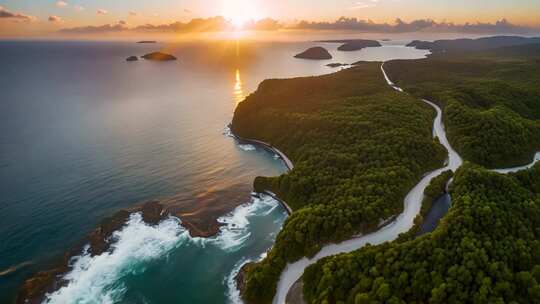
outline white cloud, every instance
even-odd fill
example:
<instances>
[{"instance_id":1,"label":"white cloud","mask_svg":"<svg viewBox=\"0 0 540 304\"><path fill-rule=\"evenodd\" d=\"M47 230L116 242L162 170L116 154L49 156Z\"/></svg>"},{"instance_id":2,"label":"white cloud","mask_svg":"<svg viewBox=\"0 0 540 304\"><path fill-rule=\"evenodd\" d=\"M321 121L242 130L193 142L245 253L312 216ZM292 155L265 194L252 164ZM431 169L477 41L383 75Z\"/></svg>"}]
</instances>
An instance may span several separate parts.
<instances>
[{"instance_id":1,"label":"white cloud","mask_svg":"<svg viewBox=\"0 0 540 304\"><path fill-rule=\"evenodd\" d=\"M68 3L64 1L57 1L56 4L56 6L61 8L64 7L68 6Z\"/></svg>"},{"instance_id":2,"label":"white cloud","mask_svg":"<svg viewBox=\"0 0 540 304\"><path fill-rule=\"evenodd\" d=\"M379 0L361 0L363 1L358 1L349 8L350 9L352 10L361 9L374 7L381 1Z\"/></svg>"},{"instance_id":3,"label":"white cloud","mask_svg":"<svg viewBox=\"0 0 540 304\"><path fill-rule=\"evenodd\" d=\"M74 7L75 11L80 12L86 9L82 6L80 5L75 5Z\"/></svg>"},{"instance_id":4,"label":"white cloud","mask_svg":"<svg viewBox=\"0 0 540 304\"><path fill-rule=\"evenodd\" d=\"M97 9L97 14L100 15L104 15L108 14L108 11L103 9L99 9L98 11Z\"/></svg>"}]
</instances>

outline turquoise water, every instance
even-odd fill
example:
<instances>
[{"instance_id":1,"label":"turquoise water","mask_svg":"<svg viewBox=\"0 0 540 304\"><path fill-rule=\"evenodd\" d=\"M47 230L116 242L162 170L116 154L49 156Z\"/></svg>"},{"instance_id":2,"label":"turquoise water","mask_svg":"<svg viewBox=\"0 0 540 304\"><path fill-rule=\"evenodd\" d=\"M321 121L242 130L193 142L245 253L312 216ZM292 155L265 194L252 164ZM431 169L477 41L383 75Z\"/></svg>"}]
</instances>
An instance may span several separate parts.
<instances>
[{"instance_id":1,"label":"turquoise water","mask_svg":"<svg viewBox=\"0 0 540 304\"><path fill-rule=\"evenodd\" d=\"M218 236L207 240L190 238L176 219L169 219L154 227L146 226L135 213L123 229L114 235L113 251L91 258L83 253L73 263L75 270L67 276L70 284L49 297L50 303L222 303L233 301L236 295L230 291L230 277L243 261L258 258L270 247L285 218L285 213L277 203L269 199L251 201L249 194L254 177L260 175L277 175L285 171L283 164L266 151L240 145L222 132L229 122L237 104L265 78L324 74L334 70L324 66L327 62L296 60L291 56L314 44L310 42L202 42L144 45L127 42L44 42L0 41L0 87L2 96L0 106L0 303L10 302L23 280L35 271L46 269L57 262L65 251L74 245L104 218L119 210L150 199L173 198L197 204L199 198L219 193L223 202L244 197L237 203L247 203L220 220L228 224ZM397 47L342 53L332 50L337 58L331 62L352 62L362 59L376 60L422 57L423 52ZM170 52L181 60L175 62L125 62L126 56L143 54L155 50Z\"/></svg>"}]
</instances>

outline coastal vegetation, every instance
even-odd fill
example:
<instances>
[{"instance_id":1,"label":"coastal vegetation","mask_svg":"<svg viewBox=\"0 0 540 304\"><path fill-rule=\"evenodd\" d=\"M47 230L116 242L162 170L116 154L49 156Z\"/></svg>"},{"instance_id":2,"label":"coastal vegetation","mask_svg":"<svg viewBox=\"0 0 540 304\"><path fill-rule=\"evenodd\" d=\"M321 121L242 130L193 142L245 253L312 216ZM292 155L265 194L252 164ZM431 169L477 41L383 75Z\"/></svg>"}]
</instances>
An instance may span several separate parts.
<instances>
[{"instance_id":1,"label":"coastal vegetation","mask_svg":"<svg viewBox=\"0 0 540 304\"><path fill-rule=\"evenodd\" d=\"M356 51L369 47L380 47L382 46L379 42L375 40L357 39L347 39L343 40L323 40L318 42L331 43L339 43L341 44L338 48L339 51Z\"/></svg>"},{"instance_id":2,"label":"coastal vegetation","mask_svg":"<svg viewBox=\"0 0 540 304\"><path fill-rule=\"evenodd\" d=\"M451 190L453 206L434 232L409 241L388 243L378 246L367 246L357 251L323 259L306 269L303 278L305 300L309 303L528 303L540 303L540 223L540 164L525 172L507 176L492 172L472 164L466 164L456 174Z\"/></svg>"},{"instance_id":3,"label":"coastal vegetation","mask_svg":"<svg viewBox=\"0 0 540 304\"><path fill-rule=\"evenodd\" d=\"M432 136L431 128L435 114L432 108L409 95L396 92L386 84L380 72L380 63L359 63L356 67L328 75L281 80L265 80L258 89L237 107L231 128L233 132L241 137L257 139L270 143L285 153L295 164L295 168L287 174L272 178L259 177L255 181L255 188L260 191L265 189L270 190L286 201L295 211L287 220L277 238L275 245L264 260L246 267L244 278L242 296L249 303L270 303L274 295L277 281L286 264L319 251L322 245L347 239L356 234L375 230L383 220L389 219L401 212L403 208L403 198L424 173L442 166L447 151Z\"/></svg>"},{"instance_id":4,"label":"coastal vegetation","mask_svg":"<svg viewBox=\"0 0 540 304\"><path fill-rule=\"evenodd\" d=\"M173 61L178 59L174 56L173 55L160 52L154 52L143 55L142 58L147 60L162 61Z\"/></svg>"},{"instance_id":5,"label":"coastal vegetation","mask_svg":"<svg viewBox=\"0 0 540 304\"><path fill-rule=\"evenodd\" d=\"M540 37L534 37L530 38L517 36L495 36L491 37L486 37L474 39L465 38L459 39L446 39L431 41L414 40L406 46L410 47L414 47L418 49L423 49L432 51L433 53L437 53L461 51L478 51L498 48L533 44L540 43Z\"/></svg>"},{"instance_id":6,"label":"coastal vegetation","mask_svg":"<svg viewBox=\"0 0 540 304\"><path fill-rule=\"evenodd\" d=\"M540 44L516 46L478 52L455 52L433 55L426 59L416 60L398 60L387 62L384 67L391 80L409 93L420 98L425 98L436 102L443 108L446 126L449 140L465 159L490 168L501 168L529 163L536 151L540 150L540 74Z\"/></svg>"}]
</instances>

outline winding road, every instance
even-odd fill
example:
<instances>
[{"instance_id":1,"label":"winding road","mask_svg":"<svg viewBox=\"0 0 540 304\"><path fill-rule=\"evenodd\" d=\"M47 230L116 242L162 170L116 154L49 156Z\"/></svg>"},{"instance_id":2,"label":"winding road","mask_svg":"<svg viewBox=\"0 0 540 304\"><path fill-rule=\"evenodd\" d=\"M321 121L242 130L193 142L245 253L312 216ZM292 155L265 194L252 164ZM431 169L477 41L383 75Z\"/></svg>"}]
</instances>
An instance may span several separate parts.
<instances>
[{"instance_id":1,"label":"winding road","mask_svg":"<svg viewBox=\"0 0 540 304\"><path fill-rule=\"evenodd\" d=\"M455 171L464 163L460 156L450 144L447 138L444 125L442 121L442 111L439 106L432 102L424 99L422 101L434 108L437 114L433 124L433 136L438 137L440 142L448 150L448 161L445 167L431 172L425 175L421 180L408 194L404 200L404 211L394 221L375 232L348 240L338 244L332 244L324 246L319 253L310 259L304 258L292 264L288 264L282 273L278 282L276 294L273 301L274 304L284 304L288 293L293 284L301 277L306 267L325 257L342 253L346 253L359 249L367 244L376 245L395 240L400 234L406 232L412 228L414 220L420 211L425 189L429 184L432 179L438 176L443 172L449 170ZM495 172L504 173L516 172L522 170L532 167L536 162L540 160L540 152L535 155L533 162L529 165L513 168L494 170ZM388 85L398 92L404 92L401 88L394 84L389 78L384 69L384 62L381 66L381 71Z\"/></svg>"}]
</instances>

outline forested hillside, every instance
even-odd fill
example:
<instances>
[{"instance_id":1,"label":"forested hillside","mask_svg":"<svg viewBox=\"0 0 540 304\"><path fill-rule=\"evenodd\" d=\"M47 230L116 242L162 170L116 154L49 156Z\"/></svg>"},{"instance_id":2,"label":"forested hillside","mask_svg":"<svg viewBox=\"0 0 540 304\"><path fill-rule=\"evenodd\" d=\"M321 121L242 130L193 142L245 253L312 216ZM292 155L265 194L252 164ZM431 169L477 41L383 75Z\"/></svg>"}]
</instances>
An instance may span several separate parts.
<instances>
[{"instance_id":1,"label":"forested hillside","mask_svg":"<svg viewBox=\"0 0 540 304\"><path fill-rule=\"evenodd\" d=\"M306 269L304 276L304 295L308 303L540 303L540 164L528 171L510 176L500 175L469 164L458 170L451 190L453 205L449 213L434 232L411 241L386 243L380 246L369 246L355 252L324 259Z\"/></svg>"},{"instance_id":2,"label":"forested hillside","mask_svg":"<svg viewBox=\"0 0 540 304\"><path fill-rule=\"evenodd\" d=\"M449 140L465 159L492 168L500 168L529 163L536 151L540 150L540 45L526 45L528 46L510 47L481 52L439 54L420 60L399 60L386 63L385 68L390 78L407 92L422 98L427 98L444 106L445 119Z\"/></svg>"},{"instance_id":3,"label":"forested hillside","mask_svg":"<svg viewBox=\"0 0 540 304\"><path fill-rule=\"evenodd\" d=\"M233 132L243 137L258 139L271 143L289 156L295 164L294 170L287 174L274 178L257 178L255 188L272 190L285 200L296 210L288 219L278 237L275 245L265 260L248 268L242 297L249 303L268 303L272 300L279 275L287 263L316 253L323 244L347 239L357 233L376 229L381 220L390 218L402 211L404 197L424 173L441 166L446 156L446 150L432 138L432 125L435 114L432 108L411 96L393 91L385 82L381 74L379 63L363 63L356 67L330 75L284 80L268 80L262 83L257 91L238 106L232 124Z\"/></svg>"}]
</instances>

